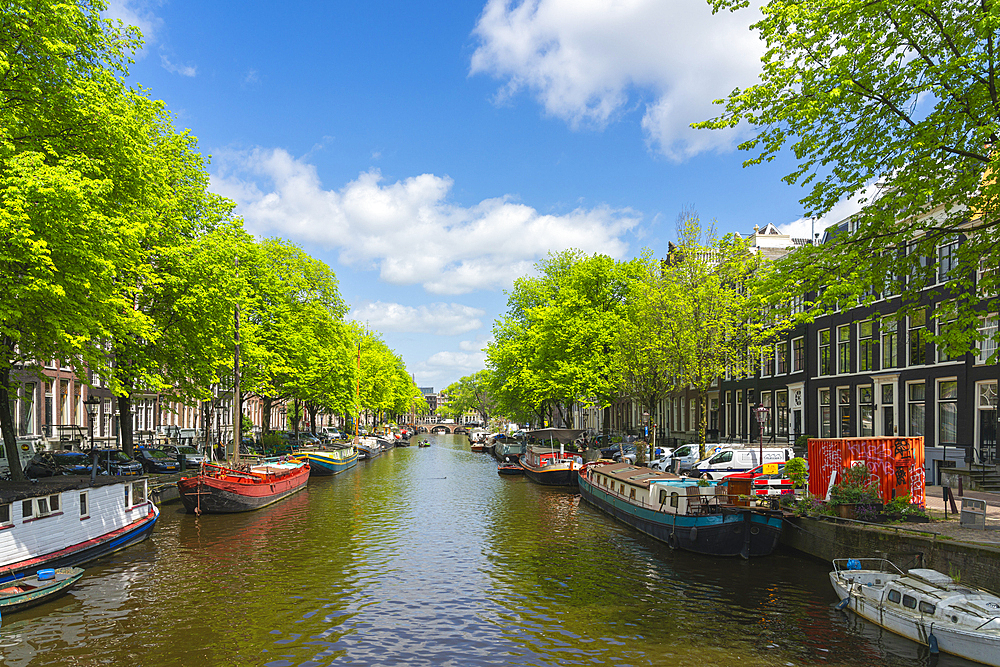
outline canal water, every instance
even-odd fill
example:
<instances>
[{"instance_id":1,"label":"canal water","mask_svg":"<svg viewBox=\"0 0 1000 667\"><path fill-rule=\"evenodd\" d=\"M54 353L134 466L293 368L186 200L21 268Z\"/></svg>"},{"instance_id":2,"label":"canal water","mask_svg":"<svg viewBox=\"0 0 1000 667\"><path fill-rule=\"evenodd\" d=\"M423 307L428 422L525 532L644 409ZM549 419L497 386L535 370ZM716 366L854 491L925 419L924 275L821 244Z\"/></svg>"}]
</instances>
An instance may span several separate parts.
<instances>
[{"instance_id":1,"label":"canal water","mask_svg":"<svg viewBox=\"0 0 1000 667\"><path fill-rule=\"evenodd\" d=\"M573 491L540 487L522 478L500 477L488 455L471 453L465 436L430 436L431 448L399 448L336 477L310 480L307 489L267 509L239 515L188 516L178 503L164 505L154 535L142 544L90 565L85 576L69 596L2 620L0 647L3 665L227 666L428 665L716 665L971 666L950 656L932 657L919 647L836 610L826 564L785 552L752 561L708 558L676 551L618 524L583 502Z\"/></svg>"}]
</instances>

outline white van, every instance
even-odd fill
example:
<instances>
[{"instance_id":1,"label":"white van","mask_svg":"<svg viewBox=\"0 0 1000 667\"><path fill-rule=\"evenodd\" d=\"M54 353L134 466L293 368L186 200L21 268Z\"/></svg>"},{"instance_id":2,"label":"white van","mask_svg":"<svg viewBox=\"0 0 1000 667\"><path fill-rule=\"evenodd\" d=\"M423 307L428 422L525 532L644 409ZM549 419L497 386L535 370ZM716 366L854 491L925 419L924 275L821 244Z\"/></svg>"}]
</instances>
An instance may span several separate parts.
<instances>
[{"instance_id":1,"label":"white van","mask_svg":"<svg viewBox=\"0 0 1000 667\"><path fill-rule=\"evenodd\" d=\"M653 462L650 467L666 471L671 471L681 474L685 474L694 468L700 458L700 449L699 443L692 443L675 448L669 455L663 456ZM714 443L706 443L705 448L706 453L710 455L716 451L720 451L725 445Z\"/></svg>"},{"instance_id":2,"label":"white van","mask_svg":"<svg viewBox=\"0 0 1000 667\"><path fill-rule=\"evenodd\" d=\"M718 480L729 474L748 471L764 463L784 463L795 457L792 447L778 448L765 448L761 451L758 447L737 448L727 447L719 450L715 454L693 466L690 475L698 477L706 474L709 479ZM763 461L759 460L762 453Z\"/></svg>"}]
</instances>

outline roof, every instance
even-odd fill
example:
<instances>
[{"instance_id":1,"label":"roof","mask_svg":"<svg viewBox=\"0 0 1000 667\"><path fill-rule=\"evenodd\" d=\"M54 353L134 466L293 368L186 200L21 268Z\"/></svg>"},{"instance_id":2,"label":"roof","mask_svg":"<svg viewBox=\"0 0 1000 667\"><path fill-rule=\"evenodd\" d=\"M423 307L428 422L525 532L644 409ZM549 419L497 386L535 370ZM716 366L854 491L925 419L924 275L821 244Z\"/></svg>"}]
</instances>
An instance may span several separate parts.
<instances>
[{"instance_id":1,"label":"roof","mask_svg":"<svg viewBox=\"0 0 1000 667\"><path fill-rule=\"evenodd\" d=\"M592 470L632 485L648 487L651 482L682 479L677 475L627 463L618 463L609 465L595 465Z\"/></svg>"},{"instance_id":2,"label":"roof","mask_svg":"<svg viewBox=\"0 0 1000 667\"><path fill-rule=\"evenodd\" d=\"M584 430L580 429L569 429L545 428L526 432L526 436L538 440L550 440L562 443L571 443L584 434Z\"/></svg>"},{"instance_id":3,"label":"roof","mask_svg":"<svg viewBox=\"0 0 1000 667\"><path fill-rule=\"evenodd\" d=\"M105 486L120 483L127 480L139 479L135 477L123 477L103 475L98 475L92 485L89 476L57 476L39 479L35 482L0 482L0 503L9 503L24 499L59 493L71 490Z\"/></svg>"}]
</instances>

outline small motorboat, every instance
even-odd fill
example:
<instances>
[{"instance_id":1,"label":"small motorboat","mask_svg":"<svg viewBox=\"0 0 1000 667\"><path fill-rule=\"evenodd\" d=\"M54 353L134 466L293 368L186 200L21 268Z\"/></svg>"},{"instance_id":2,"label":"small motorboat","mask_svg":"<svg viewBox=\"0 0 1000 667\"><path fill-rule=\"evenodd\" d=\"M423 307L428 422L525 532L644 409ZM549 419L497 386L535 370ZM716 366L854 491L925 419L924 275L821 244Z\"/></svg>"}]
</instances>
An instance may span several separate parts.
<instances>
[{"instance_id":1,"label":"small motorboat","mask_svg":"<svg viewBox=\"0 0 1000 667\"><path fill-rule=\"evenodd\" d=\"M509 463L505 464L498 465L498 474L503 475L523 475L524 469L517 463Z\"/></svg>"},{"instance_id":2,"label":"small motorboat","mask_svg":"<svg viewBox=\"0 0 1000 667\"><path fill-rule=\"evenodd\" d=\"M39 604L64 593L70 588L82 577L84 569L76 567L45 569L40 570L33 576L21 578L1 584L0 593L0 614L5 614Z\"/></svg>"},{"instance_id":3,"label":"small motorboat","mask_svg":"<svg viewBox=\"0 0 1000 667\"><path fill-rule=\"evenodd\" d=\"M834 569L829 576L840 602L838 609L849 609L869 621L930 648L931 654L940 651L995 667L1000 667L1000 596L956 582L952 577L932 569L911 569L905 574L887 559L838 559L833 561Z\"/></svg>"},{"instance_id":4,"label":"small motorboat","mask_svg":"<svg viewBox=\"0 0 1000 667\"><path fill-rule=\"evenodd\" d=\"M417 446L421 448L430 447L430 445L429 441L426 440L422 441Z\"/></svg>"}]
</instances>

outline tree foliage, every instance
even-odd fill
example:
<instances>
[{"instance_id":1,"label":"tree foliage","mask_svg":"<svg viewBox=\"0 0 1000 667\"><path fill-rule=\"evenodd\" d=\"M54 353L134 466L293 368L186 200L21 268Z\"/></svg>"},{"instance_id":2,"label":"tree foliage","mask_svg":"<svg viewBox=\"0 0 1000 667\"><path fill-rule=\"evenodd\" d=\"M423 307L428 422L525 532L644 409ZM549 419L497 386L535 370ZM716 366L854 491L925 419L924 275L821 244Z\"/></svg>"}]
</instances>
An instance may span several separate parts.
<instances>
[{"instance_id":1,"label":"tree foliage","mask_svg":"<svg viewBox=\"0 0 1000 667\"><path fill-rule=\"evenodd\" d=\"M443 391L450 399L446 407L450 414L457 418L469 411L477 413L482 424L489 424L490 418L495 415L496 405L491 384L491 373L487 370L482 370L468 376L463 377L457 382L451 384Z\"/></svg>"},{"instance_id":2,"label":"tree foliage","mask_svg":"<svg viewBox=\"0 0 1000 667\"><path fill-rule=\"evenodd\" d=\"M753 26L767 45L760 83L735 91L724 101L725 113L696 126L704 128L732 127L744 123L756 128L756 135L739 147L753 154L745 166L775 159L784 149L790 149L798 164L784 180L809 188L802 202L807 216L825 215L839 202L855 197L863 207L843 233L829 243L796 251L780 262L771 290L782 289L782 299L812 291L820 295L814 311L872 302L880 296L902 294L904 315L934 278L951 279L952 293L959 295L956 317L945 322L945 341L954 355L974 345L979 297L991 298L990 309L996 309L1000 185L995 177L1000 106L997 53L1000 6L995 1L955 2L948 0L821 0L805 3L794 0L772 0L762 8L763 18ZM959 233L968 237L947 262L931 262ZM745 0L710 0L716 10L747 7ZM977 295L972 288L978 266L983 268Z\"/></svg>"}]
</instances>

